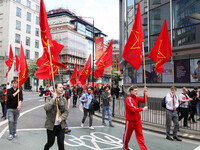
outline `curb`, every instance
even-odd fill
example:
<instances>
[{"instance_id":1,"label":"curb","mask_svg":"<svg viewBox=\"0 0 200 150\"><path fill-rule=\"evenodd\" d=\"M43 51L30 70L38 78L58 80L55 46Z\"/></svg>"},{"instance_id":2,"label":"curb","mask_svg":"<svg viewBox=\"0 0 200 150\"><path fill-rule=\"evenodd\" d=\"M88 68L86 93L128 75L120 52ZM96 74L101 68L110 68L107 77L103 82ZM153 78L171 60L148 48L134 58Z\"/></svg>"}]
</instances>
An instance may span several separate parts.
<instances>
[{"instance_id":1,"label":"curb","mask_svg":"<svg viewBox=\"0 0 200 150\"><path fill-rule=\"evenodd\" d=\"M166 133L167 132L158 130L152 129L148 129L150 128L145 127L145 125L153 126L153 124L148 124L144 122L142 123L143 127L142 128L146 131L148 131L158 133L164 135L166 135ZM196 136L192 137L191 137L179 135L179 137L184 138L182 139L187 139L197 141L199 142L199 138L195 137ZM112 117L112 120L113 122L125 125L125 120L118 120L114 117ZM101 114L99 112L95 112L95 114L94 115L99 118L102 118ZM165 128L159 127L158 128L165 130ZM105 116L105 119L108 120L108 118L109 117Z\"/></svg>"}]
</instances>

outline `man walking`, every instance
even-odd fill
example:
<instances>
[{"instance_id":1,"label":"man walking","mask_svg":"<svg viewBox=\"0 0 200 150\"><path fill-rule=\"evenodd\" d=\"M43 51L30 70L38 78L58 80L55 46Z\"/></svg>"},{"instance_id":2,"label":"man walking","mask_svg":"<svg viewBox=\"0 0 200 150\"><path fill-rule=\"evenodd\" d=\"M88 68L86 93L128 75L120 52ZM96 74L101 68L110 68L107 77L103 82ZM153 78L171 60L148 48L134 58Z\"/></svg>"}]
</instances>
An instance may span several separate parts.
<instances>
[{"instance_id":1,"label":"man walking","mask_svg":"<svg viewBox=\"0 0 200 150\"><path fill-rule=\"evenodd\" d=\"M67 117L68 113L68 109L67 102L63 95L63 85L60 83L56 83L55 86L56 90L55 93L52 93L53 97L54 98L48 97L46 102L44 108L46 112L46 118L45 127L47 130L47 142L44 148L44 150L49 150L49 148L53 146L55 139L56 135L57 137L57 142L59 150L64 150L64 141L65 125L65 121ZM58 114L56 104L56 100L57 99L58 106L59 116Z\"/></svg>"},{"instance_id":2,"label":"man walking","mask_svg":"<svg viewBox=\"0 0 200 150\"><path fill-rule=\"evenodd\" d=\"M4 118L6 120L7 109L6 104L6 96L7 98L6 94L7 95L6 91L7 93L6 84L3 85L3 90L0 90L0 96L1 94L0 101L1 103L3 116L1 117Z\"/></svg>"},{"instance_id":3,"label":"man walking","mask_svg":"<svg viewBox=\"0 0 200 150\"><path fill-rule=\"evenodd\" d=\"M92 90L90 86L87 90L87 93L83 94L79 100L82 102L83 102L83 107L84 115L82 120L81 127L84 127L84 123L88 113L89 111L89 119L90 117L89 122L89 129L94 130L94 127L92 126L93 116L93 110L92 103L93 103L92 101L94 97L92 93L91 95Z\"/></svg>"},{"instance_id":4,"label":"man walking","mask_svg":"<svg viewBox=\"0 0 200 150\"><path fill-rule=\"evenodd\" d=\"M20 91L17 87L17 81L13 80L11 81L11 85L12 87L11 88L7 90L7 109L8 117L9 131L9 135L8 140L12 140L14 138L12 137L17 137L16 129L17 127L17 123L21 108L21 104L23 100L23 94L21 89ZM19 95L19 102L18 99L18 93Z\"/></svg>"},{"instance_id":5,"label":"man walking","mask_svg":"<svg viewBox=\"0 0 200 150\"><path fill-rule=\"evenodd\" d=\"M178 136L177 134L179 126L178 120L177 107L179 106L178 97L179 96L175 95L176 91L176 88L175 87L171 87L171 93L168 93L166 96L166 139L170 140L176 139L174 140L181 141L182 141ZM173 139L170 137L170 133L171 121L173 121L174 125L173 135Z\"/></svg>"},{"instance_id":6,"label":"man walking","mask_svg":"<svg viewBox=\"0 0 200 150\"><path fill-rule=\"evenodd\" d=\"M68 86L66 82L64 82L63 85L63 90L64 88L63 94L65 98L67 101L68 106L68 110L69 112L70 104L70 98L71 98L68 88L67 90L67 86ZM71 131L68 127L68 120L66 117L65 124L65 133L71 132Z\"/></svg>"},{"instance_id":7,"label":"man walking","mask_svg":"<svg viewBox=\"0 0 200 150\"><path fill-rule=\"evenodd\" d=\"M130 95L126 98L125 103L125 109L126 113L125 117L126 117L125 131L123 137L123 150L127 150L129 149L128 144L130 140L133 130L135 130L135 132L136 138L141 150L147 150L146 146L145 145L142 129L142 123L140 113L142 111L144 111L148 109L148 107L146 106L143 108L139 108L138 105L140 103L145 103L145 98L139 97L137 95L138 91L138 87L135 85L134 85L129 88ZM145 94L147 92L147 88L145 88L144 91ZM146 98L147 100L147 95Z\"/></svg>"},{"instance_id":8,"label":"man walking","mask_svg":"<svg viewBox=\"0 0 200 150\"><path fill-rule=\"evenodd\" d=\"M107 85L105 88L105 93L102 94L102 100L101 98L102 102L102 123L105 127L106 126L105 119L105 113L107 110L108 116L110 127L114 127L112 124L111 114L111 110L110 106L111 102L111 96L108 91L109 91L109 87Z\"/></svg>"}]
</instances>

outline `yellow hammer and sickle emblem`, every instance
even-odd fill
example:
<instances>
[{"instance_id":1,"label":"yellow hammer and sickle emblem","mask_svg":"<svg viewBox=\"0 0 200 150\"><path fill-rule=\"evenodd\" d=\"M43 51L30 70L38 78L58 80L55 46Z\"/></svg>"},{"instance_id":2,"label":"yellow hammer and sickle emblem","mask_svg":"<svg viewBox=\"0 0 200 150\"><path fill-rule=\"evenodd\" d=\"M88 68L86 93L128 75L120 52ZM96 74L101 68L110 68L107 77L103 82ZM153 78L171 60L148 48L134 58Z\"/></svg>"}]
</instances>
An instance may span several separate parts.
<instances>
[{"instance_id":1,"label":"yellow hammer and sickle emblem","mask_svg":"<svg viewBox=\"0 0 200 150\"><path fill-rule=\"evenodd\" d=\"M165 55L162 54L160 50L161 50L161 46L163 41L161 39L158 51L158 56L156 57L160 59L159 60L156 64L156 65L162 62L164 58L165 59L166 58Z\"/></svg>"}]
</instances>

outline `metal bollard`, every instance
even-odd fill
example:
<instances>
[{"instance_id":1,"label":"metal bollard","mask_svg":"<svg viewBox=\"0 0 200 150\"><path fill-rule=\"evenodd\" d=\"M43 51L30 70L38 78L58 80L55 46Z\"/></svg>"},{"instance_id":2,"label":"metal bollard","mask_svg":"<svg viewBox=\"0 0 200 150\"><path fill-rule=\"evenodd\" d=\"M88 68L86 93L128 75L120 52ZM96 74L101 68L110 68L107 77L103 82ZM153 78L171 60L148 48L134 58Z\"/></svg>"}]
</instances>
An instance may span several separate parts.
<instances>
[{"instance_id":1,"label":"metal bollard","mask_svg":"<svg viewBox=\"0 0 200 150\"><path fill-rule=\"evenodd\" d=\"M112 117L114 117L114 113L115 103L115 97L113 97L113 106Z\"/></svg>"}]
</instances>

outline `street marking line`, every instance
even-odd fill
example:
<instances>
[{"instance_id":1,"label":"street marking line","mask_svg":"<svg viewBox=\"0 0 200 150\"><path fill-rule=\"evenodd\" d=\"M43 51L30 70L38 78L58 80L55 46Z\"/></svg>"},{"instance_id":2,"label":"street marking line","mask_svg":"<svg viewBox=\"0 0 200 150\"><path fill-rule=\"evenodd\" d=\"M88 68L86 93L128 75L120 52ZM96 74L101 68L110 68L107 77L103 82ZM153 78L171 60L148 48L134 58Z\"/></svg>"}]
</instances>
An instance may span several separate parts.
<instances>
[{"instance_id":1,"label":"street marking line","mask_svg":"<svg viewBox=\"0 0 200 150\"><path fill-rule=\"evenodd\" d=\"M200 146L195 149L193 150L200 150Z\"/></svg>"},{"instance_id":2,"label":"street marking line","mask_svg":"<svg viewBox=\"0 0 200 150\"><path fill-rule=\"evenodd\" d=\"M44 104L43 104L41 105L40 105L31 109L25 111L21 113L20 114L19 118L26 114L27 113L28 113L34 110L44 106ZM0 134L0 140L1 138L8 128L8 124ZM6 121L0 124L0 126L1 126L8 122L8 120L6 120Z\"/></svg>"}]
</instances>

